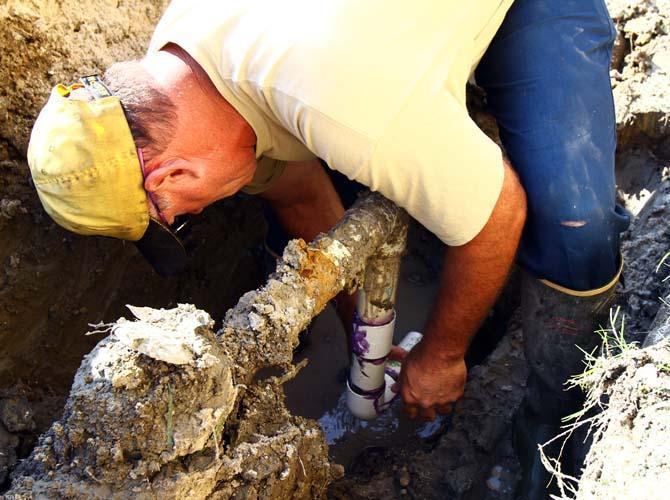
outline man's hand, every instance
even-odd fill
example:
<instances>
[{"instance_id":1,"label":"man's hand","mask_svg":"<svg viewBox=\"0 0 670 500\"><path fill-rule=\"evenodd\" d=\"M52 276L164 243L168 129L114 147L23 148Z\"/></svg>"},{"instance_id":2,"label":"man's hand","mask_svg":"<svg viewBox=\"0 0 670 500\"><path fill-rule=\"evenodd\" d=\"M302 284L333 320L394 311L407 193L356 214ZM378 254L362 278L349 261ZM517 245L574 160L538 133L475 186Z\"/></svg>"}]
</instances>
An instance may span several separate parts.
<instances>
[{"instance_id":1,"label":"man's hand","mask_svg":"<svg viewBox=\"0 0 670 500\"><path fill-rule=\"evenodd\" d=\"M426 347L425 343L421 341L410 353L406 353L399 348L395 347L392 353L393 358L404 358L398 382L395 389L399 390L405 405L404 411L412 418L419 416L426 420L434 420L437 413L450 413L454 404L463 394L467 373L466 365L462 357L446 360L436 358Z\"/></svg>"}]
</instances>

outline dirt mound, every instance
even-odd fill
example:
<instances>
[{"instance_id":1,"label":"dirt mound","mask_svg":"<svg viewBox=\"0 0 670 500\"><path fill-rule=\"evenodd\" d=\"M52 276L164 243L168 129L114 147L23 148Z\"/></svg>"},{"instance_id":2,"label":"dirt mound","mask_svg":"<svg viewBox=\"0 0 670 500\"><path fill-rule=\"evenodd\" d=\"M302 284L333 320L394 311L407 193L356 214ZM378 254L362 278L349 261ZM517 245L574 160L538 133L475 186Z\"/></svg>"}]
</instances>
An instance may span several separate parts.
<instances>
[{"instance_id":1,"label":"dirt mound","mask_svg":"<svg viewBox=\"0 0 670 500\"><path fill-rule=\"evenodd\" d=\"M235 418L229 418L235 407L239 387L233 385L232 364L211 330L214 324L208 314L191 306L181 305L174 309L131 308L137 321L121 321L105 327L113 333L87 355L77 373L63 417L41 438L30 459L18 466L8 498L206 498L213 494L226 498L239 495L267 498L312 498L320 496L333 474L339 471L328 464L326 444L315 423L291 416L285 409L279 381L275 379L252 384Z\"/></svg>"},{"instance_id":2,"label":"dirt mound","mask_svg":"<svg viewBox=\"0 0 670 500\"><path fill-rule=\"evenodd\" d=\"M586 500L606 498L641 498L653 500L666 498L670 480L670 371L670 339L666 337L660 342L642 349L625 341L618 321L613 321L611 329L602 331L604 336L602 357L590 357L588 370L572 379L569 383L582 389L587 393L585 408L567 425L564 433L556 439L561 440L573 433L585 436L588 432L593 441L586 459L580 480L562 474L560 470L555 471L560 493L556 498ZM545 458L547 467L553 470L555 462ZM666 336L668 315L663 317Z\"/></svg>"},{"instance_id":3,"label":"dirt mound","mask_svg":"<svg viewBox=\"0 0 670 500\"><path fill-rule=\"evenodd\" d=\"M595 425L594 442L588 455L577 499L628 498L662 499L667 497L670 480L670 345L666 340L663 344L641 350L629 350L605 363L584 382L599 402L606 397L607 402Z\"/></svg>"},{"instance_id":4,"label":"dirt mound","mask_svg":"<svg viewBox=\"0 0 670 500\"><path fill-rule=\"evenodd\" d=\"M611 77L614 94L618 126L620 147L626 148L633 143L643 143L653 151L657 151L666 158L670 157L670 89L668 83L670 76L670 0L607 0L607 4L618 30L618 37L613 56Z\"/></svg>"}]
</instances>

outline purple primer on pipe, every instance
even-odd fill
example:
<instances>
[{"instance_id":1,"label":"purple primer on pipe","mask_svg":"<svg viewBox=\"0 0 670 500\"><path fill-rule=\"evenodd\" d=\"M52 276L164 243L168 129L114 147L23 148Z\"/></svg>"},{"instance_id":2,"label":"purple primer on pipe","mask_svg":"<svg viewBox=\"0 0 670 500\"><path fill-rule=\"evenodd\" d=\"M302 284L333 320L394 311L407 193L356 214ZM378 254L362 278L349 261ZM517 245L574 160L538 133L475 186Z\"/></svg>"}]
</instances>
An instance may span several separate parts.
<instances>
[{"instance_id":1,"label":"purple primer on pipe","mask_svg":"<svg viewBox=\"0 0 670 500\"><path fill-rule=\"evenodd\" d=\"M356 355L363 356L369 352L370 348L370 344L367 338L368 330L366 327L378 327L386 325L394 321L395 319L395 311L389 321L377 324L367 323L361 319L357 312L355 312L353 321L351 339L351 346L352 350Z\"/></svg>"},{"instance_id":2,"label":"purple primer on pipe","mask_svg":"<svg viewBox=\"0 0 670 500\"><path fill-rule=\"evenodd\" d=\"M389 356L385 356L377 359L370 359L364 358L356 354L356 359L360 367L360 373L367 378L370 376L364 371L365 364L370 364L375 366L379 366L385 363L388 357Z\"/></svg>"},{"instance_id":3,"label":"purple primer on pipe","mask_svg":"<svg viewBox=\"0 0 670 500\"><path fill-rule=\"evenodd\" d=\"M354 329L352 333L352 349L355 354L359 356L362 356L369 352L369 348L370 346L367 340L367 331L359 325L354 324Z\"/></svg>"},{"instance_id":4,"label":"purple primer on pipe","mask_svg":"<svg viewBox=\"0 0 670 500\"><path fill-rule=\"evenodd\" d=\"M352 363L348 386L347 402L354 415L367 419L372 418L380 414L389 406L386 393L390 391L388 387L389 380L385 379L385 368L392 343L393 330L395 322L395 311L393 311L390 319L372 324L363 320L358 313L354 315L351 339Z\"/></svg>"},{"instance_id":5,"label":"purple primer on pipe","mask_svg":"<svg viewBox=\"0 0 670 500\"><path fill-rule=\"evenodd\" d=\"M368 326L359 317L357 313L355 313L353 322L352 335L352 341L351 343L353 352L358 356L362 356L369 352L370 343L367 340L367 330L363 327Z\"/></svg>"},{"instance_id":6,"label":"purple primer on pipe","mask_svg":"<svg viewBox=\"0 0 670 500\"><path fill-rule=\"evenodd\" d=\"M384 395L386 391L386 385L384 382L380 388L372 390L365 390L360 388L349 382L349 386L353 392L363 397L364 399L373 401L373 405L376 413L380 414L386 409L383 403L380 408L380 402Z\"/></svg>"}]
</instances>

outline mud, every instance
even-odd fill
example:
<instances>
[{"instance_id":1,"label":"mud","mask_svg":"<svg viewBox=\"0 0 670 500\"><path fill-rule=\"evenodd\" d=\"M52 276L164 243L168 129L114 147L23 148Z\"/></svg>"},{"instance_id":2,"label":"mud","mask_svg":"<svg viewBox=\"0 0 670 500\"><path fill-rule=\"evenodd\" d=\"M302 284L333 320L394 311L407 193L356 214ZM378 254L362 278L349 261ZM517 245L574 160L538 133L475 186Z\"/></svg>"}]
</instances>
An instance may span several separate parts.
<instances>
[{"instance_id":1,"label":"mud","mask_svg":"<svg viewBox=\"0 0 670 500\"><path fill-rule=\"evenodd\" d=\"M84 354L90 351L101 335L85 336L89 323L109 322L128 314L123 304L130 302L157 307L169 307L181 302L193 303L210 312L219 320L242 293L258 285L262 277L260 256L248 250L261 245L263 233L262 214L257 203L249 199L229 201L207 210L193 225L189 242L192 254L189 273L179 278L164 280L156 276L132 246L109 240L73 236L49 223L43 213L19 213L0 229L0 402L21 400L30 408L35 424L34 430L22 430L13 434L18 440L3 441L12 445L0 450L9 456L9 463L15 463L14 455L25 458L35 442L37 434L46 430L62 409L74 374ZM215 239L210 236L218 233L222 235Z\"/></svg>"},{"instance_id":2,"label":"mud","mask_svg":"<svg viewBox=\"0 0 670 500\"><path fill-rule=\"evenodd\" d=\"M485 363L470 368L463 398L456 404L453 415L442 419L400 443L378 441L377 445L361 453L348 467L346 476L332 485L328 495L332 498L359 498L374 499L399 498L407 495L411 498L512 498L519 471L519 466L511 446L511 422L522 398L527 374L518 320L512 318L507 334ZM408 478L408 483L403 485L402 477Z\"/></svg>"},{"instance_id":3,"label":"mud","mask_svg":"<svg viewBox=\"0 0 670 500\"><path fill-rule=\"evenodd\" d=\"M659 297L667 296L669 283L663 279L669 274L670 269L659 265L670 246L670 227L667 223L670 212L670 181L668 175L670 163L662 161L642 151L634 151L620 155L620 168L626 173L619 185L625 187L625 182L632 179L635 184L641 181L644 185L643 202L638 204L639 200L626 203L631 210L639 209L630 229L625 233L622 250L625 265L623 274L622 303L626 304L627 320L624 333L630 341L641 343L649 331L651 323L658 311L660 304ZM637 190L633 188L628 193L633 193ZM636 177L629 177L631 173Z\"/></svg>"},{"instance_id":4,"label":"mud","mask_svg":"<svg viewBox=\"0 0 670 500\"><path fill-rule=\"evenodd\" d=\"M328 462L326 442L315 424L290 415L284 407L281 385L298 370L290 364L300 331L345 287L358 286L366 260L380 250L393 234L406 232L406 213L376 193L360 199L337 226L308 245L299 240L289 243L275 273L264 287L244 295L236 307L229 311L216 337L213 333L214 322L208 314L188 304L167 310L128 306L135 321L121 319L111 324L100 323L92 333L110 333L85 359L77 372L62 418L50 427L30 456L15 469L7 498L57 497L62 498L169 498L250 495L265 497L315 498L323 495L328 484L341 470ZM266 382L255 378L259 369L281 367L285 373Z\"/></svg>"}]
</instances>

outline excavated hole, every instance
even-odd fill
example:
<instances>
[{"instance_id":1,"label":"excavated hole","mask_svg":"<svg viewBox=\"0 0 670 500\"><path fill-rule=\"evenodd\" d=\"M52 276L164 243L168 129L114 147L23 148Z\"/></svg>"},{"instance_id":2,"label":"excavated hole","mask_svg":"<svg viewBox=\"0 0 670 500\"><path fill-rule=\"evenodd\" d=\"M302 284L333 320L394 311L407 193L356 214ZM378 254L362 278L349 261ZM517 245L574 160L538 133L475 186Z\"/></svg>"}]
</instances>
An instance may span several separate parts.
<instances>
[{"instance_id":1,"label":"excavated hole","mask_svg":"<svg viewBox=\"0 0 670 500\"><path fill-rule=\"evenodd\" d=\"M23 99L12 103L10 118L11 143L4 137L0 138L0 199L5 207L18 207L0 213L0 402L10 401L29 408L29 413L0 409L0 454L11 448L19 460L29 455L39 434L62 414L64 401L82 356L96 344L101 336L84 337L88 323L111 321L126 314L124 303L172 308L178 302L190 302L220 318L242 293L261 284L263 221L256 201L242 197L224 202L207 211L194 227L193 246L197 255L186 277L164 281L153 276L131 245L105 240L74 237L55 227L39 207L22 155L14 144L26 145L27 133L15 140L34 112L25 99L38 102L43 96L31 88L29 93L15 92ZM520 347L516 339L501 347L510 349L489 363L480 363L493 350L516 303L517 291L506 292L471 351L473 393L453 419L445 419L418 438L423 425L404 421L397 413L364 428L336 411L342 390L342 369L347 360L339 324L331 308L316 320L314 330L295 359L310 358L310 364L284 388L291 411L318 420L331 411L331 428L341 432L331 447L331 458L348 466L347 476L332 487L332 497L351 498L359 494L387 498L401 495L407 478L410 495L427 498L444 497L447 492L455 498L510 498L517 476L508 431L496 435L490 430L502 417L486 420L487 409L476 405L484 397L513 398L521 389L505 382L516 374L503 371L508 362L518 362ZM637 116L619 130L621 151L618 160L621 199L654 229L639 238L636 225L627 236L626 285L633 320L629 326L632 336L643 334L659 306L656 297L664 291L651 271L667 248L667 171L670 148L667 138L667 114ZM416 229L401 279L397 338L410 329L419 329L435 289L439 250L430 236ZM622 35L613 60L613 68L623 72L634 46ZM503 489L492 493L485 482L493 465L504 464ZM30 61L22 48L20 61L49 79L63 77L44 65L48 60ZM7 453L0 455L0 493L8 487L7 460L12 468L17 461ZM648 71L649 59L641 57L629 63L641 73ZM22 42L39 40L49 50L46 34L27 35ZM238 422L224 433L227 442L232 441L239 431ZM257 383L280 374L278 370L257 375ZM74 33L83 34L82 23L76 22ZM258 406L271 411L272 399ZM248 440L260 439L251 428ZM198 462L197 453L184 462ZM95 25L91 30L98 35L102 29ZM202 454L211 459L211 448ZM494 392L486 390L497 383ZM654 210L645 209L656 202Z\"/></svg>"}]
</instances>

